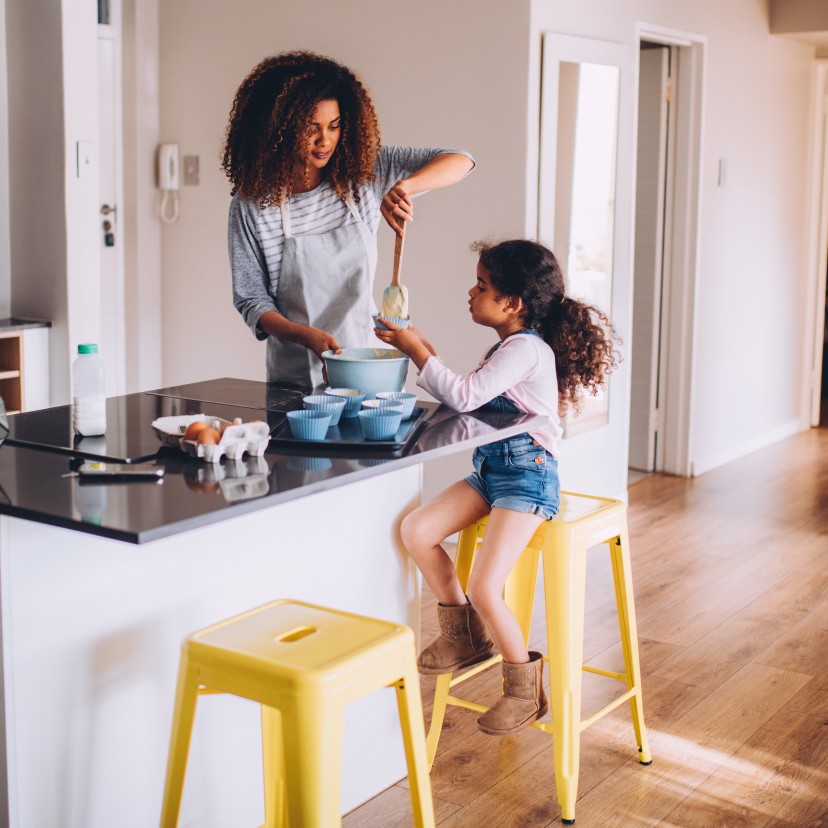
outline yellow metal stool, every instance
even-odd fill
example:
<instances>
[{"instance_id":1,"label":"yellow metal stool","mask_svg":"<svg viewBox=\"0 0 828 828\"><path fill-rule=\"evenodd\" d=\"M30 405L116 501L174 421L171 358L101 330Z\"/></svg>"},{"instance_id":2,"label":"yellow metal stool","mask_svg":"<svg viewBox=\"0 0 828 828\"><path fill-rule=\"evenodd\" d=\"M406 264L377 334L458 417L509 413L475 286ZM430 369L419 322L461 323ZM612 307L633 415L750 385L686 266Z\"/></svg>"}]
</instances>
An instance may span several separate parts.
<instances>
[{"instance_id":1,"label":"yellow metal stool","mask_svg":"<svg viewBox=\"0 0 828 828\"><path fill-rule=\"evenodd\" d=\"M345 705L381 687L395 687L409 777L415 825L419 828L432 828L434 824L413 633L408 627L300 602L281 599L196 632L183 641L161 820L161 828L174 828L177 824L198 693L230 693L262 704L266 828L288 824L296 828L323 828L340 825L340 775L342 759L342 725Z\"/></svg>"},{"instance_id":2,"label":"yellow metal stool","mask_svg":"<svg viewBox=\"0 0 828 828\"><path fill-rule=\"evenodd\" d=\"M616 500L562 492L560 513L553 519L542 523L510 574L503 596L516 617L528 644L539 558L542 554L549 664L551 723L535 722L532 726L552 735L557 796L564 824L574 823L579 770L580 732L625 701L629 701L640 763L649 765L652 761L644 723L638 648L628 542L625 504ZM583 644L587 549L606 542L610 551L624 662L624 674L583 665ZM429 766L434 762L447 704L484 712L487 708L449 694L452 688L503 659L498 655L455 677L448 673L437 678L431 723L426 742ZM582 670L616 679L626 684L626 691L587 719L581 720L581 694ZM478 545L484 536L486 517L460 532L455 567L465 592Z\"/></svg>"}]
</instances>

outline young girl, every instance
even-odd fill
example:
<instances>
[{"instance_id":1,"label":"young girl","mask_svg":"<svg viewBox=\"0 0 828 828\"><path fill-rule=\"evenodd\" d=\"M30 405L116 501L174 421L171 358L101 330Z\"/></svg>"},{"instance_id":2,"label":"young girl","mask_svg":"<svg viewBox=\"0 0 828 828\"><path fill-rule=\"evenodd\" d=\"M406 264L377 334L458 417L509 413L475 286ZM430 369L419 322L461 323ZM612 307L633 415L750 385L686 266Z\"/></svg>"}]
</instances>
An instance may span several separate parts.
<instances>
[{"instance_id":1,"label":"young girl","mask_svg":"<svg viewBox=\"0 0 828 828\"><path fill-rule=\"evenodd\" d=\"M222 166L233 185L229 221L229 245L235 306L258 339L267 339L267 375L271 382L309 387L322 383L320 353L341 347L369 347L377 344L373 332L372 284L377 254L377 232L380 214L397 234L413 216L413 196L426 190L442 188L460 180L474 166L471 157L459 150L381 147L377 118L367 90L349 69L325 57L307 52L288 52L265 59L243 81L236 94L227 133Z\"/></svg>"},{"instance_id":2,"label":"young girl","mask_svg":"<svg viewBox=\"0 0 828 828\"><path fill-rule=\"evenodd\" d=\"M476 370L464 377L451 371L440 361L431 345L416 330L403 330L387 321L390 331L377 330L379 338L406 353L420 370L418 384L449 407L465 412L483 406L547 416L547 421L531 431L475 449L474 473L406 516L401 527L403 541L438 599L439 636L418 657L420 673L437 674L465 669L499 652L503 655L503 695L477 722L483 733L498 735L517 732L545 714L548 705L542 687L542 655L526 648L518 622L503 601L504 582L540 523L558 513L560 495L556 461L563 437L558 411L577 406L584 391L595 393L617 362L614 345L618 338L604 313L565 295L564 277L552 252L538 243L515 239L491 246L479 243L472 248L479 252L476 283L468 293L472 321L495 330L500 341L486 353ZM464 596L451 559L441 547L443 540L488 513L488 525Z\"/></svg>"}]
</instances>

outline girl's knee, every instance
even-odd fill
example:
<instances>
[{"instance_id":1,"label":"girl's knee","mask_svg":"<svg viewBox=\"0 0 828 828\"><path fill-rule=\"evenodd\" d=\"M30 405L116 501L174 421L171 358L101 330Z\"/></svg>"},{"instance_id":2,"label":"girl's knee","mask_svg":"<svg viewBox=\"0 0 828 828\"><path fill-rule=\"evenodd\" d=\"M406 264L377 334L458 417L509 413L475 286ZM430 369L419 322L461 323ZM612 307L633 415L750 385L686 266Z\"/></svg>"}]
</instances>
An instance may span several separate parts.
<instances>
[{"instance_id":1,"label":"girl's knee","mask_svg":"<svg viewBox=\"0 0 828 828\"><path fill-rule=\"evenodd\" d=\"M427 534L419 508L403 517L400 527L400 533L404 546L409 550L422 548L426 541L425 539Z\"/></svg>"}]
</instances>

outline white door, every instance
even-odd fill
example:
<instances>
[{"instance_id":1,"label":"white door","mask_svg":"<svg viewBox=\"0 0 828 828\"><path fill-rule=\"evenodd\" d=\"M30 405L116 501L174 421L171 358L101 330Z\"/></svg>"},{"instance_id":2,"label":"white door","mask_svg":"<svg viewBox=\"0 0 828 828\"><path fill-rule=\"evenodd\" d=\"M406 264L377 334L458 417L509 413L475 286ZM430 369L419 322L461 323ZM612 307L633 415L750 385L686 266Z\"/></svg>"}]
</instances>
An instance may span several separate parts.
<instances>
[{"instance_id":1,"label":"white door","mask_svg":"<svg viewBox=\"0 0 828 828\"><path fill-rule=\"evenodd\" d=\"M107 394L111 396L125 393L124 279L124 243L123 235L124 219L120 206L122 202L122 137L120 5L116 0L107 2L108 22L98 23L98 92L100 164L100 195L99 236L101 267L101 337L100 350L106 366Z\"/></svg>"},{"instance_id":2,"label":"white door","mask_svg":"<svg viewBox=\"0 0 828 828\"><path fill-rule=\"evenodd\" d=\"M629 467L650 473L656 469L656 449L659 425L659 368L662 327L663 270L665 259L665 223L670 93L670 47L658 44L642 44L640 57L638 122L634 281L631 353L631 386L629 448Z\"/></svg>"}]
</instances>

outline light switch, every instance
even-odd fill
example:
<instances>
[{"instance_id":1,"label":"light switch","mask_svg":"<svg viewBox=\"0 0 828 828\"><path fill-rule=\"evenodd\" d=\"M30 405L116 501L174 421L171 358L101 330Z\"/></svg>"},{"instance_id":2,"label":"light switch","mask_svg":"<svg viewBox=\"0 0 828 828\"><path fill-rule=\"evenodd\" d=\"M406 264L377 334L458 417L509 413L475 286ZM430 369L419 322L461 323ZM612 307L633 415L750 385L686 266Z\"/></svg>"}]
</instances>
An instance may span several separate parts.
<instances>
[{"instance_id":1,"label":"light switch","mask_svg":"<svg viewBox=\"0 0 828 828\"><path fill-rule=\"evenodd\" d=\"M95 143L92 141L78 141L76 146L77 152L77 178L86 178L93 177L95 173Z\"/></svg>"},{"instance_id":2,"label":"light switch","mask_svg":"<svg viewBox=\"0 0 828 828\"><path fill-rule=\"evenodd\" d=\"M184 185L195 186L199 185L199 156L193 155L185 155L183 158L183 181Z\"/></svg>"}]
</instances>

